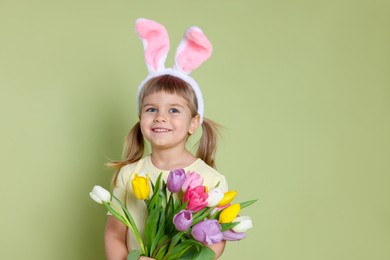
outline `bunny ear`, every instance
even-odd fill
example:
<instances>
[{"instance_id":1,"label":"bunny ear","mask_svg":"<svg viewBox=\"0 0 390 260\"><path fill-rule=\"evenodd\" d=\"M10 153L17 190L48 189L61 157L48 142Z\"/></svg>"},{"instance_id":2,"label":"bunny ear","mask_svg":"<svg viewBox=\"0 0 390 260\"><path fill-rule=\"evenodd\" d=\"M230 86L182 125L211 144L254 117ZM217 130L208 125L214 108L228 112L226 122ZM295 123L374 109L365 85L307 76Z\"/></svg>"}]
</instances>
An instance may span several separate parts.
<instances>
[{"instance_id":1,"label":"bunny ear","mask_svg":"<svg viewBox=\"0 0 390 260\"><path fill-rule=\"evenodd\" d=\"M169 39L168 34L164 26L154 21L142 18L138 18L136 22L135 29L140 39L142 40L144 48L144 55L146 64L150 73L165 68L165 62L169 48Z\"/></svg>"},{"instance_id":2,"label":"bunny ear","mask_svg":"<svg viewBox=\"0 0 390 260\"><path fill-rule=\"evenodd\" d=\"M196 27L190 27L186 32L176 52L175 59L175 68L187 74L188 74L198 67L211 56L212 50L212 45L206 36L200 28Z\"/></svg>"}]
</instances>

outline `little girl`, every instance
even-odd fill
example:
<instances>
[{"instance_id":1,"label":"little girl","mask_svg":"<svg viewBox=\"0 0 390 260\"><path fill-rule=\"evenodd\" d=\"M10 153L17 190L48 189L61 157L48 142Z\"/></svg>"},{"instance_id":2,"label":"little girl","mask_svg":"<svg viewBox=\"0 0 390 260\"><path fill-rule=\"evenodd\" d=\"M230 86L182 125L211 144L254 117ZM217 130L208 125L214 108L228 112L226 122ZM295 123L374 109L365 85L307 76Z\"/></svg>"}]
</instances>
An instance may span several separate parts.
<instances>
[{"instance_id":1,"label":"little girl","mask_svg":"<svg viewBox=\"0 0 390 260\"><path fill-rule=\"evenodd\" d=\"M207 38L198 27L192 27L187 30L185 35L177 50L175 58L176 63L173 68L163 68L169 47L169 40L167 32L163 26L154 21L139 18L136 23L136 30L144 45L145 53L145 59L149 72L148 77L140 84L138 94L138 110L139 120L131 130L128 135L125 142L125 157L123 161L115 162L110 165L118 169L113 179L114 188L113 192L126 206L133 217L139 230L143 234L147 210L144 202L137 199L133 192L131 182L134 173L146 172L154 183L158 175L162 172L162 176L165 181L170 171L182 168L186 172L193 171L203 176L206 187L214 187L218 182L220 188L227 192L227 183L225 177L215 170L215 155L217 143L217 125L212 121L203 117L203 100L201 91L195 80L187 75L211 56L212 47ZM109 215L107 222L105 234L105 244L107 260L125 259L131 249L140 248L133 234L127 227L114 217ZM196 132L200 124L203 130L196 157L186 149L186 143L189 136ZM210 246L215 251L217 259L222 253L225 246L224 242ZM152 152L144 157L144 139L150 143ZM142 257L139 259L152 259L146 257Z\"/></svg>"}]
</instances>

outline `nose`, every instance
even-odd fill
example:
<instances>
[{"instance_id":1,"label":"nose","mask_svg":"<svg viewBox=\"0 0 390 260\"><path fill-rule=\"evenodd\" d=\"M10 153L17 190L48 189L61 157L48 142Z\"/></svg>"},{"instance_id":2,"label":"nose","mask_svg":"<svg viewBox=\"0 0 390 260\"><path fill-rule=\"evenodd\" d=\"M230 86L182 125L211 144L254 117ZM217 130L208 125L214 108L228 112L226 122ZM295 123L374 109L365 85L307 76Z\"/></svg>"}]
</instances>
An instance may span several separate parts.
<instances>
[{"instance_id":1,"label":"nose","mask_svg":"<svg viewBox=\"0 0 390 260\"><path fill-rule=\"evenodd\" d=\"M158 123L165 123L166 121L166 120L165 116L160 113L157 113L155 118L154 118L153 122Z\"/></svg>"}]
</instances>

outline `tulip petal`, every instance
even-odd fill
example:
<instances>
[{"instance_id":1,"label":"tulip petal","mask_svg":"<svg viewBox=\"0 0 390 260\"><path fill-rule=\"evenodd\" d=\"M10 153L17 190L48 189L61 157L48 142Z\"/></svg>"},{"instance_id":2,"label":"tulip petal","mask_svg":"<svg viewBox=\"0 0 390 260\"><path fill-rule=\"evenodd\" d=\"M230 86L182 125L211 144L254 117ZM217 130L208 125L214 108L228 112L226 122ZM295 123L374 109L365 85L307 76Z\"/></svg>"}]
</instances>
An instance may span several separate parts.
<instances>
[{"instance_id":1,"label":"tulip petal","mask_svg":"<svg viewBox=\"0 0 390 260\"><path fill-rule=\"evenodd\" d=\"M205 244L211 245L214 244L221 242L223 238L223 234L222 234L220 225L219 225L218 221L214 220L205 220L196 224L192 229L192 235L194 239Z\"/></svg>"},{"instance_id":2,"label":"tulip petal","mask_svg":"<svg viewBox=\"0 0 390 260\"><path fill-rule=\"evenodd\" d=\"M176 169L178 170L171 171L167 179L167 187L170 192L175 193L180 191L186 179L186 177L184 169Z\"/></svg>"},{"instance_id":3,"label":"tulip petal","mask_svg":"<svg viewBox=\"0 0 390 260\"><path fill-rule=\"evenodd\" d=\"M241 233L238 233L231 230L228 230L223 232L223 240L230 241L237 241L245 238L246 237L246 233L245 232Z\"/></svg>"},{"instance_id":4,"label":"tulip petal","mask_svg":"<svg viewBox=\"0 0 390 260\"><path fill-rule=\"evenodd\" d=\"M200 175L195 172L189 172L186 174L186 178L182 186L182 191L185 192L190 189L192 189L198 186L202 186L203 184L203 179Z\"/></svg>"},{"instance_id":5,"label":"tulip petal","mask_svg":"<svg viewBox=\"0 0 390 260\"><path fill-rule=\"evenodd\" d=\"M210 207L214 207L218 205L221 200L222 200L224 196L224 191L223 193L222 189L217 187L213 189L208 192L208 197L207 202L208 202L207 206Z\"/></svg>"},{"instance_id":6,"label":"tulip petal","mask_svg":"<svg viewBox=\"0 0 390 260\"><path fill-rule=\"evenodd\" d=\"M187 210L182 210L174 216L173 221L174 224L177 230L181 231L185 231L191 226L192 222L192 215L191 211Z\"/></svg>"},{"instance_id":7,"label":"tulip petal","mask_svg":"<svg viewBox=\"0 0 390 260\"><path fill-rule=\"evenodd\" d=\"M253 227L253 224L251 218L248 216L240 216L233 220L233 222L240 222L239 224L232 228L233 231L239 233L245 232L249 229Z\"/></svg>"},{"instance_id":8,"label":"tulip petal","mask_svg":"<svg viewBox=\"0 0 390 260\"><path fill-rule=\"evenodd\" d=\"M111 196L110 192L100 186L96 185L95 185L92 190L92 193L102 202L110 202L111 198Z\"/></svg>"},{"instance_id":9,"label":"tulip petal","mask_svg":"<svg viewBox=\"0 0 390 260\"><path fill-rule=\"evenodd\" d=\"M237 216L240 211L240 204L233 204L228 207L222 210L222 211L219 216L219 222L222 223L229 223L233 221Z\"/></svg>"},{"instance_id":10,"label":"tulip petal","mask_svg":"<svg viewBox=\"0 0 390 260\"><path fill-rule=\"evenodd\" d=\"M94 193L90 192L89 194L90 198L94 200L96 202L100 204L102 204L102 202Z\"/></svg>"},{"instance_id":11,"label":"tulip petal","mask_svg":"<svg viewBox=\"0 0 390 260\"><path fill-rule=\"evenodd\" d=\"M132 181L132 185L134 194L139 200L144 200L148 197L150 193L149 178L147 174L146 173L146 177L138 175L136 172L135 175Z\"/></svg>"},{"instance_id":12,"label":"tulip petal","mask_svg":"<svg viewBox=\"0 0 390 260\"><path fill-rule=\"evenodd\" d=\"M225 191L223 199L219 202L218 206L223 206L229 203L236 197L237 193L237 191L233 190L227 192L226 193Z\"/></svg>"}]
</instances>

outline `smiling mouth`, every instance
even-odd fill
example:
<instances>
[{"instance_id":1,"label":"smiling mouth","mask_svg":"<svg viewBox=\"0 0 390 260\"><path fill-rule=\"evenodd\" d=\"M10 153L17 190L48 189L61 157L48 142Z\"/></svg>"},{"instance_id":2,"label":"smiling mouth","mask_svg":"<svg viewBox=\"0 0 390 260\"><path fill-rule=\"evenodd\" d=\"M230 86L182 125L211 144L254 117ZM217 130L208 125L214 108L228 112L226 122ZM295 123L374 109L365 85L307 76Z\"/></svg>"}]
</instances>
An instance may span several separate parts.
<instances>
[{"instance_id":1,"label":"smiling mouth","mask_svg":"<svg viewBox=\"0 0 390 260\"><path fill-rule=\"evenodd\" d=\"M153 128L152 131L156 133L164 133L172 131L171 130L163 128Z\"/></svg>"}]
</instances>

